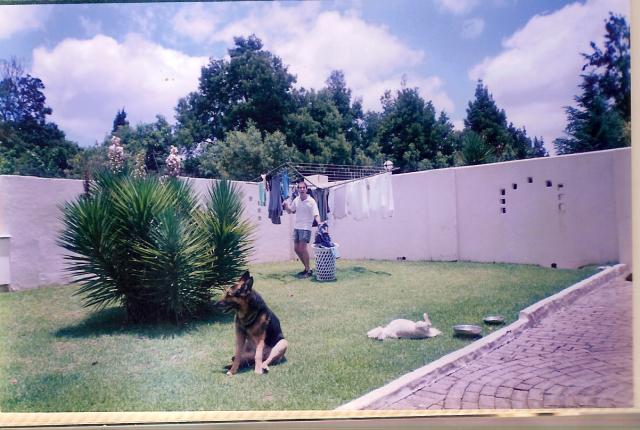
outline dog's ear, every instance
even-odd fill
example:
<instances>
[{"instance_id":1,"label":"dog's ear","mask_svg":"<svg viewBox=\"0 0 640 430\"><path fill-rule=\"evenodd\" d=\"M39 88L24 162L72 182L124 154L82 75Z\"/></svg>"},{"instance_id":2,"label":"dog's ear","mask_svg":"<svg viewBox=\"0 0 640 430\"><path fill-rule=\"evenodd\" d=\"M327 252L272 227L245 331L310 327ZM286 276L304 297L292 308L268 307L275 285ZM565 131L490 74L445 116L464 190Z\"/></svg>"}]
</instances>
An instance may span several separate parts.
<instances>
[{"instance_id":1,"label":"dog's ear","mask_svg":"<svg viewBox=\"0 0 640 430\"><path fill-rule=\"evenodd\" d=\"M241 275L240 281L241 281L245 282L249 280L250 276L250 272L247 269L247 272L246 270L242 276Z\"/></svg>"},{"instance_id":2,"label":"dog's ear","mask_svg":"<svg viewBox=\"0 0 640 430\"><path fill-rule=\"evenodd\" d=\"M245 281L245 288L248 292L252 290L253 282L254 278L253 277L249 277L247 281Z\"/></svg>"}]
</instances>

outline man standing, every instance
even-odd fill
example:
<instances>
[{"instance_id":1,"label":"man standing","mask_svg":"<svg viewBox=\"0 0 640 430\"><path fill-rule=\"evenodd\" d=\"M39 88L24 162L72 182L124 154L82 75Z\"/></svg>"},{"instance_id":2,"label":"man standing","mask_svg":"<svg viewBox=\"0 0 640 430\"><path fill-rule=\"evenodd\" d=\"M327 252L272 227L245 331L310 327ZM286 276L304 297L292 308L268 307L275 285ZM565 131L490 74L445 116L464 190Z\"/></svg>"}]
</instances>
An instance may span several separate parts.
<instances>
[{"instance_id":1,"label":"man standing","mask_svg":"<svg viewBox=\"0 0 640 430\"><path fill-rule=\"evenodd\" d=\"M310 258L308 248L308 244L311 238L312 225L314 220L319 224L321 223L319 215L318 205L314 199L307 194L308 188L303 178L297 182L297 188L299 195L290 204L285 200L283 204L285 210L289 213L295 213L296 217L293 234L294 250L304 266L304 270L298 273L296 277L305 278L312 276L312 271L309 265Z\"/></svg>"}]
</instances>

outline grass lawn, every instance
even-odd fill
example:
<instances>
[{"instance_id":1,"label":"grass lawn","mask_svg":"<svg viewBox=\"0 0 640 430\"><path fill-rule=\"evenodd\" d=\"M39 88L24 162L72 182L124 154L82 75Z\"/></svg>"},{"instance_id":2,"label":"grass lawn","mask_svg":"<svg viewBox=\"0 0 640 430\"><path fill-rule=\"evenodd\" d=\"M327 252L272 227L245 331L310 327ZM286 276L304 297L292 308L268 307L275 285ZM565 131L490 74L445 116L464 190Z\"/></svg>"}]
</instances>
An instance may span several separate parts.
<instances>
[{"instance_id":1,"label":"grass lawn","mask_svg":"<svg viewBox=\"0 0 640 430\"><path fill-rule=\"evenodd\" d=\"M0 294L0 407L3 412L96 411L253 410L332 409L469 343L452 336L452 325L460 323L482 324L483 315L503 314L509 324L517 319L518 311L595 273L594 267L577 270L550 269L527 265L421 262L358 261L339 260L336 282L328 283L294 279L293 275L300 268L293 262L251 266L255 288L279 317L289 345L286 362L272 367L270 374L259 376L249 370L228 378L222 369L233 354L234 335L231 315L216 316L183 326L127 326L122 323L124 315L117 307L96 312L82 308L79 297L71 297L77 287L69 286ZM375 341L365 337L368 330L396 318L421 319L423 312L429 312L432 323L444 333L433 339Z\"/></svg>"}]
</instances>

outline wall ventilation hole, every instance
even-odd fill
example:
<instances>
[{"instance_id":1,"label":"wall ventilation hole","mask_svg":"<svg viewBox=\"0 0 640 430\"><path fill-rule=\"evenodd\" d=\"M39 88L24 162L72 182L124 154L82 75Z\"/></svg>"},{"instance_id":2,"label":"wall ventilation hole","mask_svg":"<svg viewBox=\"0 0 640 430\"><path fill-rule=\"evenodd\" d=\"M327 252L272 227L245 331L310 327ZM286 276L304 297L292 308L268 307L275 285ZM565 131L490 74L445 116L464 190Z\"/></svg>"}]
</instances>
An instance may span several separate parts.
<instances>
[{"instance_id":1,"label":"wall ventilation hole","mask_svg":"<svg viewBox=\"0 0 640 430\"><path fill-rule=\"evenodd\" d=\"M517 183L513 183L512 186L512 187L515 191L517 188Z\"/></svg>"},{"instance_id":2,"label":"wall ventilation hole","mask_svg":"<svg viewBox=\"0 0 640 430\"><path fill-rule=\"evenodd\" d=\"M533 178L532 177L528 177L528 183L533 183Z\"/></svg>"},{"instance_id":3,"label":"wall ventilation hole","mask_svg":"<svg viewBox=\"0 0 640 430\"><path fill-rule=\"evenodd\" d=\"M550 187L552 186L552 182L549 180L547 180L546 183L546 187Z\"/></svg>"},{"instance_id":4,"label":"wall ventilation hole","mask_svg":"<svg viewBox=\"0 0 640 430\"><path fill-rule=\"evenodd\" d=\"M557 184L558 189L563 188L563 184L562 183L558 183L560 184Z\"/></svg>"},{"instance_id":5,"label":"wall ventilation hole","mask_svg":"<svg viewBox=\"0 0 640 430\"><path fill-rule=\"evenodd\" d=\"M504 214L506 213L506 208L501 208L501 213Z\"/></svg>"},{"instance_id":6,"label":"wall ventilation hole","mask_svg":"<svg viewBox=\"0 0 640 430\"><path fill-rule=\"evenodd\" d=\"M564 195L563 193L559 193L558 196L558 200L563 200Z\"/></svg>"},{"instance_id":7,"label":"wall ventilation hole","mask_svg":"<svg viewBox=\"0 0 640 430\"><path fill-rule=\"evenodd\" d=\"M500 203L504 205L505 203L506 205L506 199L500 199Z\"/></svg>"},{"instance_id":8,"label":"wall ventilation hole","mask_svg":"<svg viewBox=\"0 0 640 430\"><path fill-rule=\"evenodd\" d=\"M505 195L506 194L506 190L504 189L500 189L500 193L501 195Z\"/></svg>"},{"instance_id":9,"label":"wall ventilation hole","mask_svg":"<svg viewBox=\"0 0 640 430\"><path fill-rule=\"evenodd\" d=\"M559 203L558 205L558 209L560 212L564 212L565 211L564 204L565 203Z\"/></svg>"},{"instance_id":10,"label":"wall ventilation hole","mask_svg":"<svg viewBox=\"0 0 640 430\"><path fill-rule=\"evenodd\" d=\"M551 266L551 268L555 268L553 269L557 268L557 264L556 263L552 263Z\"/></svg>"},{"instance_id":11,"label":"wall ventilation hole","mask_svg":"<svg viewBox=\"0 0 640 430\"><path fill-rule=\"evenodd\" d=\"M249 201L253 201L253 196L249 196Z\"/></svg>"}]
</instances>

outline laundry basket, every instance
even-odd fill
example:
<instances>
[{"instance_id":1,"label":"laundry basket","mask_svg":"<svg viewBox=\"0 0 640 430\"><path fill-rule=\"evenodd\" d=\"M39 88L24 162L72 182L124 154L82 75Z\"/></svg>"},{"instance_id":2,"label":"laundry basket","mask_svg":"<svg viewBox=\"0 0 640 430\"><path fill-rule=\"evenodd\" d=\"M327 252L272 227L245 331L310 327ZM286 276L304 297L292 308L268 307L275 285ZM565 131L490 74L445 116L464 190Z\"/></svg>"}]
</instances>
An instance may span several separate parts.
<instances>
[{"instance_id":1,"label":"laundry basket","mask_svg":"<svg viewBox=\"0 0 640 430\"><path fill-rule=\"evenodd\" d=\"M316 268L315 273L317 281L332 281L336 280L336 257L334 253L334 248L319 247L314 244L313 247L316 259ZM335 245L336 249L338 246L336 243Z\"/></svg>"}]
</instances>

